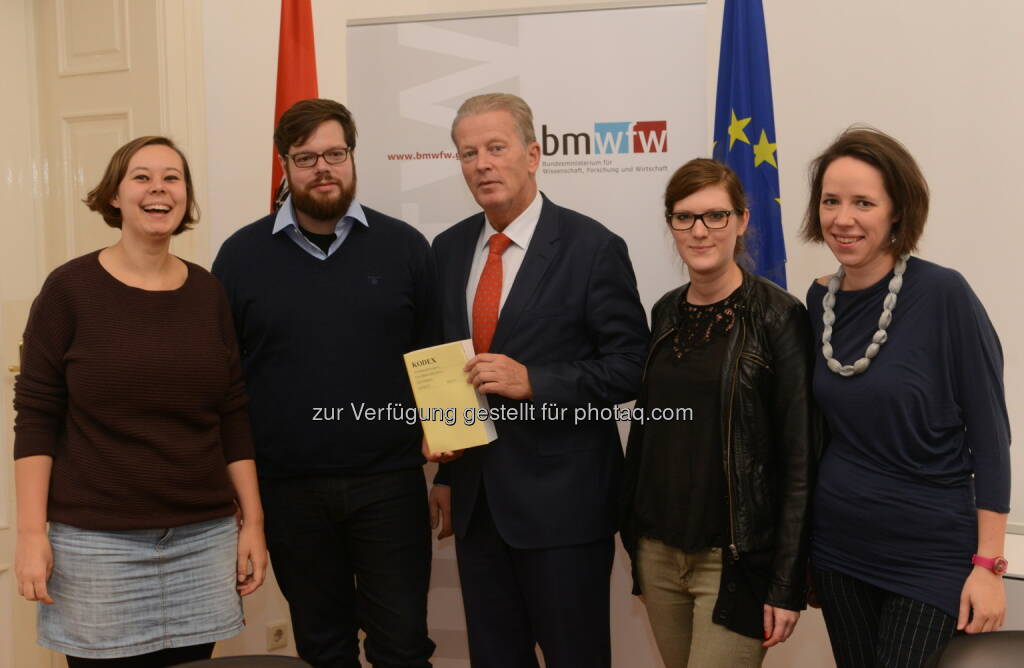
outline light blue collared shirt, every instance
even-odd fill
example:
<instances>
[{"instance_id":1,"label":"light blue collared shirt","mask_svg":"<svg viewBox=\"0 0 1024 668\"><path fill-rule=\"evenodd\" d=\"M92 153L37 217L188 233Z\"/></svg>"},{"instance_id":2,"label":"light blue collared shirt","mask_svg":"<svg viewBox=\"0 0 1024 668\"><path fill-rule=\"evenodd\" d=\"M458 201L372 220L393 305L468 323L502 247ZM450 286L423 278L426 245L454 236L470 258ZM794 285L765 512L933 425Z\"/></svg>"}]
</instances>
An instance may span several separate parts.
<instances>
[{"instance_id":1,"label":"light blue collared shirt","mask_svg":"<svg viewBox=\"0 0 1024 668\"><path fill-rule=\"evenodd\" d=\"M325 260L337 250L346 239L356 221L368 228L368 223L363 209L357 200L353 199L346 213L337 223L335 229L336 239L329 247L326 253L303 234L299 227L290 194L277 213L272 232L275 235L283 231L302 249L317 259Z\"/></svg>"}]
</instances>

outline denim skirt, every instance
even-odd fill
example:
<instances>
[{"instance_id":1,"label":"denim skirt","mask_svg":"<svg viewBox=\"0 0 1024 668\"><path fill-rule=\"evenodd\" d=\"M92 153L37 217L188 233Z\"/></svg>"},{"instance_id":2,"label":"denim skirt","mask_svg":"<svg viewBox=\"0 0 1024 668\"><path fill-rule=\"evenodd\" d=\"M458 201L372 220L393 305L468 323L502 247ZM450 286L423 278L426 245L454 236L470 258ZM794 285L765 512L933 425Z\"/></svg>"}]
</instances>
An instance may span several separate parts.
<instances>
[{"instance_id":1,"label":"denim skirt","mask_svg":"<svg viewBox=\"0 0 1024 668\"><path fill-rule=\"evenodd\" d=\"M51 521L49 531L54 561L53 572L47 586L54 604L38 604L38 640L40 645L71 656L100 659L133 656L165 649L213 642L236 635L243 627L241 601L236 589L237 526L232 516L174 528L119 531L86 530Z\"/></svg>"}]
</instances>

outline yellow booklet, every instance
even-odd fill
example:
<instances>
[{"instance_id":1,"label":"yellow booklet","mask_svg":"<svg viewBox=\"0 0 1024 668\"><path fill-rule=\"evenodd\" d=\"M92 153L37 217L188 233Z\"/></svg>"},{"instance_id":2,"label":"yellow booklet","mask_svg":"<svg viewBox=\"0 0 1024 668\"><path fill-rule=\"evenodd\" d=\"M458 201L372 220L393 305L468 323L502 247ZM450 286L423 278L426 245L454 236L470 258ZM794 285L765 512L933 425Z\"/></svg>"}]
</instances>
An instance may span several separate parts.
<instances>
[{"instance_id":1,"label":"yellow booklet","mask_svg":"<svg viewBox=\"0 0 1024 668\"><path fill-rule=\"evenodd\" d=\"M463 371L466 362L475 355L472 341L467 339L405 353L404 359L428 445L432 453L459 450L490 443L497 438L495 427L489 416L489 405L485 396L476 391L475 387L467 382L467 373Z\"/></svg>"}]
</instances>

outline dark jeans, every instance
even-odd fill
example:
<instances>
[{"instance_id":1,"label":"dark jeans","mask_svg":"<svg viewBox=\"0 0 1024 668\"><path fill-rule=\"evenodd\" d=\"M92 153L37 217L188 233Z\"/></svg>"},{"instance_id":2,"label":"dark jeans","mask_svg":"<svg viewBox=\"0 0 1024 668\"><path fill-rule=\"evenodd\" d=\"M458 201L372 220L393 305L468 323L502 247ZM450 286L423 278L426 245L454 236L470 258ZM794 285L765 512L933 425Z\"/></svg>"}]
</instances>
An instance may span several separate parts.
<instances>
[{"instance_id":1,"label":"dark jeans","mask_svg":"<svg viewBox=\"0 0 1024 668\"><path fill-rule=\"evenodd\" d=\"M431 542L425 480L422 468L356 477L333 477L260 480L268 546L277 582L288 601L299 655L317 668L359 668L357 629L366 632L365 648L367 660L377 668L427 667L435 646L428 637L426 618L431 556Z\"/></svg>"},{"instance_id":2,"label":"dark jeans","mask_svg":"<svg viewBox=\"0 0 1024 668\"><path fill-rule=\"evenodd\" d=\"M496 529L482 486L465 537L456 537L456 548L472 668L538 668L534 646L540 646L547 668L609 668L611 663L609 607L610 576L614 557L614 546L612 537L581 545L535 549L517 549L507 544Z\"/></svg>"},{"instance_id":3,"label":"dark jeans","mask_svg":"<svg viewBox=\"0 0 1024 668\"><path fill-rule=\"evenodd\" d=\"M919 668L934 651L946 643L955 633L956 619L934 606L883 590L854 578L831 571L814 569L815 588L824 616L837 668Z\"/></svg>"}]
</instances>

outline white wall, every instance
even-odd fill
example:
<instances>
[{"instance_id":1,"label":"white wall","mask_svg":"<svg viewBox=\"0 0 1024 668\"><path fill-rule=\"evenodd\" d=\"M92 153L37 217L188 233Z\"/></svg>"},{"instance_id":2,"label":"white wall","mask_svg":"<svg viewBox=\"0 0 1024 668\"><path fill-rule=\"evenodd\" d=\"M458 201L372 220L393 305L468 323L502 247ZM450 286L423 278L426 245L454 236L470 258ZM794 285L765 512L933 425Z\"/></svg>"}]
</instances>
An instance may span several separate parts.
<instances>
[{"instance_id":1,"label":"white wall","mask_svg":"<svg viewBox=\"0 0 1024 668\"><path fill-rule=\"evenodd\" d=\"M812 278L832 271L836 264L827 249L805 246L796 239L807 197L806 165L837 133L854 122L867 122L900 138L920 162L933 190L932 211L920 255L963 272L986 306L1004 345L1008 404L1012 421L1024 408L1024 395L1019 387L1024 374L1022 301L1011 284L1011 270L1023 248L1017 202L1024 170L1024 127L1017 118L1024 102L1019 66L1024 62L1024 43L1018 37L1024 21L1024 4L1002 0L819 0L812 2L765 0L772 68L789 281L793 292L802 297ZM204 4L210 198L205 217L212 241L211 253L233 230L267 213L279 4L276 0L220 0ZM314 1L320 95L346 100L346 21L363 18L597 4L570 0L391 0ZM722 0L708 0L709 118L712 118ZM1024 527L1024 492L1014 491L1015 520ZM1017 477L1024 474L1024 453L1014 452ZM639 614L632 602L615 612L628 617ZM636 263L647 253L664 249L630 249ZM656 81L653 86L672 86L672 81Z\"/></svg>"},{"instance_id":2,"label":"white wall","mask_svg":"<svg viewBox=\"0 0 1024 668\"><path fill-rule=\"evenodd\" d=\"M867 122L901 139L920 163L932 190L931 211L919 255L963 273L984 304L1003 343L1007 401L1012 427L1024 410L1024 319L1020 307L1023 301L1013 281L1012 267L1020 262L1024 232L1019 224L1020 179L1024 176L1024 127L1018 118L1024 99L1020 67L1024 62L1024 44L1017 35L1024 20L1024 3L995 0L860 0L854 3L835 0L801 3L765 1L772 63L784 217L791 289L801 297L812 278L832 271L836 264L827 249L811 249L795 238L808 197L806 164L842 129L853 122ZM1013 493L1011 519L1024 531L1024 487L1019 483ZM1011 448L1017 482L1024 480L1024 450Z\"/></svg>"}]
</instances>

